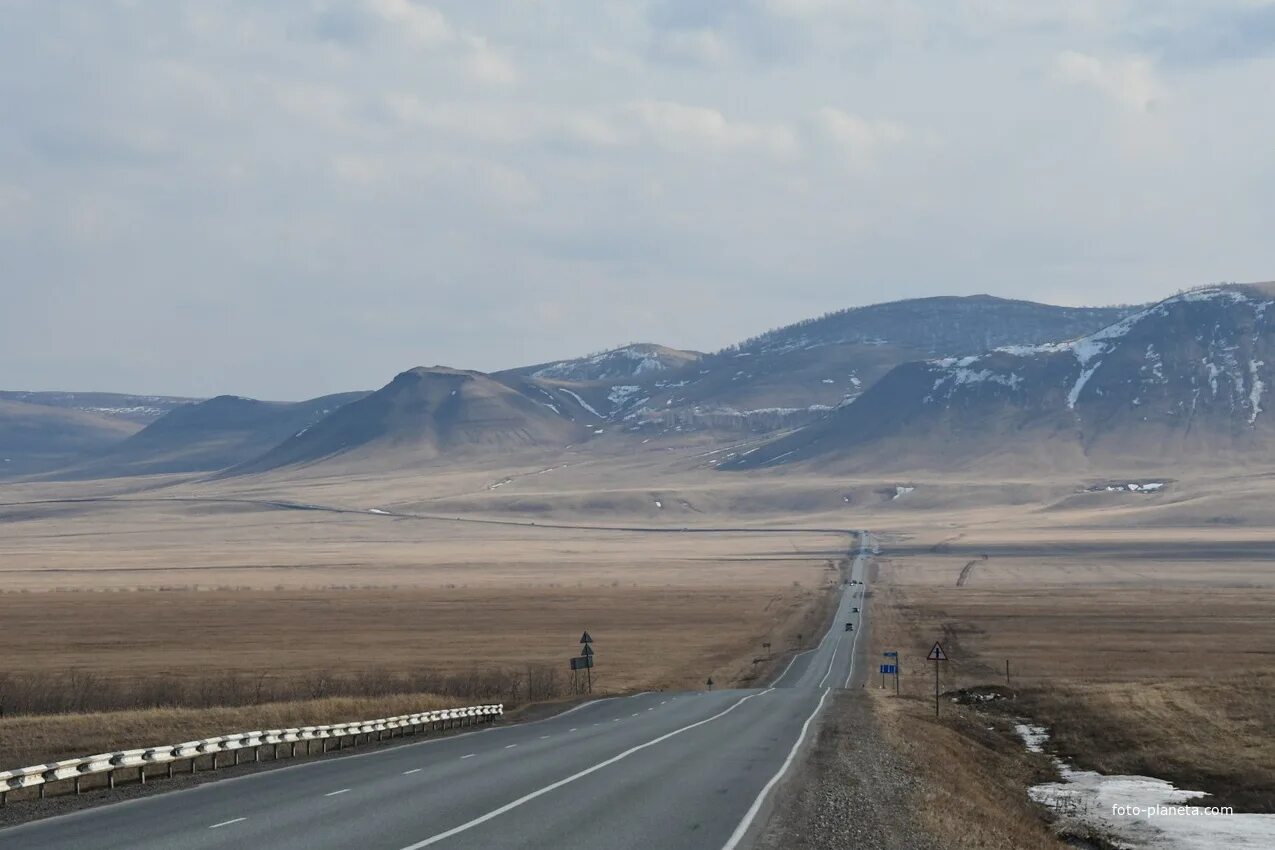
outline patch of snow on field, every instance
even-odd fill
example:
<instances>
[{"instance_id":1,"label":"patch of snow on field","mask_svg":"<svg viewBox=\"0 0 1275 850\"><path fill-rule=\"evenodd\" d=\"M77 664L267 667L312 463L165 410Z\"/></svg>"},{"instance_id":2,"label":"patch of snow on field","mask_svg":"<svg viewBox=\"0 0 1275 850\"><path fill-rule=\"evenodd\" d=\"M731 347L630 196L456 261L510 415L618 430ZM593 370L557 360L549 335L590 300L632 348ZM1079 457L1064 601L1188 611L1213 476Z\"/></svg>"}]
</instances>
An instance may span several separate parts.
<instances>
[{"instance_id":1,"label":"patch of snow on field","mask_svg":"<svg viewBox=\"0 0 1275 850\"><path fill-rule=\"evenodd\" d=\"M1166 486L1165 482L1130 482L1126 483L1104 484L1086 488L1085 492L1130 492L1151 493L1159 491Z\"/></svg>"},{"instance_id":2,"label":"patch of snow on field","mask_svg":"<svg viewBox=\"0 0 1275 850\"><path fill-rule=\"evenodd\" d=\"M654 502L655 506L659 509L663 509L663 505L661 500L656 499Z\"/></svg>"},{"instance_id":3,"label":"patch of snow on field","mask_svg":"<svg viewBox=\"0 0 1275 850\"><path fill-rule=\"evenodd\" d=\"M896 491L891 500L896 500L914 491L916 487L908 486L904 486L900 485L895 488Z\"/></svg>"},{"instance_id":4,"label":"patch of snow on field","mask_svg":"<svg viewBox=\"0 0 1275 850\"><path fill-rule=\"evenodd\" d=\"M372 514L383 515L387 515L390 513L384 510L376 509L369 509L368 513Z\"/></svg>"},{"instance_id":5,"label":"patch of snow on field","mask_svg":"<svg viewBox=\"0 0 1275 850\"><path fill-rule=\"evenodd\" d=\"M1044 753L1044 744L1048 741L1048 731L1043 727L1027 724L1015 724L1015 731L1024 742L1029 751L1035 753Z\"/></svg>"},{"instance_id":6,"label":"patch of snow on field","mask_svg":"<svg viewBox=\"0 0 1275 850\"><path fill-rule=\"evenodd\" d=\"M1061 816L1086 823L1125 842L1125 846L1151 848L1158 850L1214 850L1223 846L1229 850L1268 850L1275 845L1275 815L1212 811L1202 799L1207 793L1177 788L1167 781L1152 777L1131 775L1105 775L1094 771L1078 770L1056 756L1050 756L1063 781L1034 785L1028 792L1031 799ZM1030 752L1043 753L1049 734L1043 727L1019 723L1014 728Z\"/></svg>"}]
</instances>

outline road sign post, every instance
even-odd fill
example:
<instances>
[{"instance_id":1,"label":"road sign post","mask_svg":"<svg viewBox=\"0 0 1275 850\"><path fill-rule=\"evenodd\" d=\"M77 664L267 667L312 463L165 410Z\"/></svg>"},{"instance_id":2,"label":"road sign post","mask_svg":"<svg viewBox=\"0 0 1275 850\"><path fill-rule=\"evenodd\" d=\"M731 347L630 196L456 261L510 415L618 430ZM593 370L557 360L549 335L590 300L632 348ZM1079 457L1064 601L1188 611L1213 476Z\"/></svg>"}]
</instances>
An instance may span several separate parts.
<instances>
[{"instance_id":1,"label":"road sign post","mask_svg":"<svg viewBox=\"0 0 1275 850\"><path fill-rule=\"evenodd\" d=\"M594 651L591 645L594 641L586 629L582 635L579 642L582 646L581 655L571 660L571 667L573 671L584 669L586 673L588 694L592 694L592 680L591 671L594 665Z\"/></svg>"},{"instance_id":2,"label":"road sign post","mask_svg":"<svg viewBox=\"0 0 1275 850\"><path fill-rule=\"evenodd\" d=\"M881 684L881 688L884 689L885 685L885 676L894 674L897 678L897 668L895 664L882 663L879 668L882 679Z\"/></svg>"},{"instance_id":3,"label":"road sign post","mask_svg":"<svg viewBox=\"0 0 1275 850\"><path fill-rule=\"evenodd\" d=\"M887 651L882 654L887 658L893 659L891 665L894 676L894 680L896 695L897 697L900 691L899 678L900 673L899 668L899 655L897 651Z\"/></svg>"},{"instance_id":4,"label":"road sign post","mask_svg":"<svg viewBox=\"0 0 1275 850\"><path fill-rule=\"evenodd\" d=\"M940 644L937 640L927 656L927 660L934 662L935 668L935 705L936 719L939 715L939 698L940 694L939 675L939 663L948 661L948 657Z\"/></svg>"}]
</instances>

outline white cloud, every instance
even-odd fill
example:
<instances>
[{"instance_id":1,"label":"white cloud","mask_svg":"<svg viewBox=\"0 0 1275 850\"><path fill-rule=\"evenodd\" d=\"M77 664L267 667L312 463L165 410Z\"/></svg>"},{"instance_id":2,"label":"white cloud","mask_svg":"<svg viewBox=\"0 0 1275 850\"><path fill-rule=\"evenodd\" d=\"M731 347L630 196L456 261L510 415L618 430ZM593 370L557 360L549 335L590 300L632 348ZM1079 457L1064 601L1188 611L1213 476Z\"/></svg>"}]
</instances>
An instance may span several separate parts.
<instances>
[{"instance_id":1,"label":"white cloud","mask_svg":"<svg viewBox=\"0 0 1275 850\"><path fill-rule=\"evenodd\" d=\"M402 34L415 46L429 48L435 47L449 43L455 38L455 33L444 15L433 7L408 0L366 0L367 6L371 11Z\"/></svg>"},{"instance_id":2,"label":"white cloud","mask_svg":"<svg viewBox=\"0 0 1275 850\"><path fill-rule=\"evenodd\" d=\"M312 0L292 5L66 1L17 3L0 28L0 54L13 69L0 93L0 248L8 275L0 321L0 361L26 385L296 397L376 384L413 362L448 362L487 370L567 356L636 337L709 350L776 323L887 297L981 291L1069 301L1142 300L1200 280L1269 278L1271 110L1253 108L1269 95L1270 58L1258 17L1231 14L1225 27L1182 2L1001 0L898 0L654 0L645 2L377 0ZM244 345L225 360L224 312L254 304ZM525 322L535 301L572 306L560 328ZM122 338L111 329L137 322L157 332ZM631 310L615 293L637 293L646 310ZM216 309L175 312L192 298ZM436 307L464 298L463 315Z\"/></svg>"},{"instance_id":3,"label":"white cloud","mask_svg":"<svg viewBox=\"0 0 1275 850\"><path fill-rule=\"evenodd\" d=\"M1091 87L1118 105L1136 112L1150 112L1166 95L1151 61L1144 57L1124 57L1107 60L1088 54L1069 50L1061 53L1056 57L1054 68L1057 77L1067 82Z\"/></svg>"},{"instance_id":4,"label":"white cloud","mask_svg":"<svg viewBox=\"0 0 1275 850\"><path fill-rule=\"evenodd\" d=\"M706 28L698 29L679 29L663 31L658 34L657 51L663 56L677 60L708 66L722 65L728 61L731 51L727 41L714 30Z\"/></svg>"},{"instance_id":5,"label":"white cloud","mask_svg":"<svg viewBox=\"0 0 1275 850\"><path fill-rule=\"evenodd\" d=\"M639 100L629 104L625 111L636 123L640 131L655 143L667 149L683 153L716 152L758 152L781 158L794 155L799 147L796 135L790 128L782 124L737 121L729 119L717 109L662 100Z\"/></svg>"},{"instance_id":6,"label":"white cloud","mask_svg":"<svg viewBox=\"0 0 1275 850\"><path fill-rule=\"evenodd\" d=\"M481 82L499 85L508 85L517 81L518 73L513 63L505 56L490 45L485 38L471 36L466 39L468 51L467 63L473 77Z\"/></svg>"},{"instance_id":7,"label":"white cloud","mask_svg":"<svg viewBox=\"0 0 1275 850\"><path fill-rule=\"evenodd\" d=\"M901 124L886 119L869 119L832 107L822 107L816 113L816 122L824 136L838 148L848 165L856 169L865 169L871 166L881 152L906 144L913 138L911 132Z\"/></svg>"}]
</instances>

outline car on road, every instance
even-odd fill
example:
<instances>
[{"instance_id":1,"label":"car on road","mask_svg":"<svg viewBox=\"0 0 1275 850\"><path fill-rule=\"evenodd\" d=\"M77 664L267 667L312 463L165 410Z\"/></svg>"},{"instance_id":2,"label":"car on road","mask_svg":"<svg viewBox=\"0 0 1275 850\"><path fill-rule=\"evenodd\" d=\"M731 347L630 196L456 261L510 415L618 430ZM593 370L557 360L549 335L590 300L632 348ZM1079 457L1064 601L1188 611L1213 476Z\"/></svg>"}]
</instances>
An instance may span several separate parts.
<instances>
[{"instance_id":1,"label":"car on road","mask_svg":"<svg viewBox=\"0 0 1275 850\"><path fill-rule=\"evenodd\" d=\"M854 623L849 622L845 623L845 631L853 631L853 624Z\"/></svg>"}]
</instances>

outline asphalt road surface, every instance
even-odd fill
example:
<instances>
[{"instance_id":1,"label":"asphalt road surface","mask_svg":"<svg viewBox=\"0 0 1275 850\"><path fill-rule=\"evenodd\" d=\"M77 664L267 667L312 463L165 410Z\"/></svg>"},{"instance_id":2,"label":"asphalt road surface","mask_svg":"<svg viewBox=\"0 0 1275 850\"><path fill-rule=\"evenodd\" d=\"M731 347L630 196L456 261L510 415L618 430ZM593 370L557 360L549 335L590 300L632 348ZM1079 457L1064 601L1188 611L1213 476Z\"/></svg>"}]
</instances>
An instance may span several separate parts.
<instances>
[{"instance_id":1,"label":"asphalt road surface","mask_svg":"<svg viewBox=\"0 0 1275 850\"><path fill-rule=\"evenodd\" d=\"M863 579L870 543L865 533L851 573L856 582L844 588L832 626L816 648L794 657L768 689L656 692L590 702L552 718L282 768L96 808L0 830L0 846L6 850L106 850L198 850L260 848L284 850L415 850L429 846L449 850L624 850L728 850L747 846L765 819L771 791L793 768L831 689L850 686L862 620L851 608L862 606Z\"/></svg>"}]
</instances>

